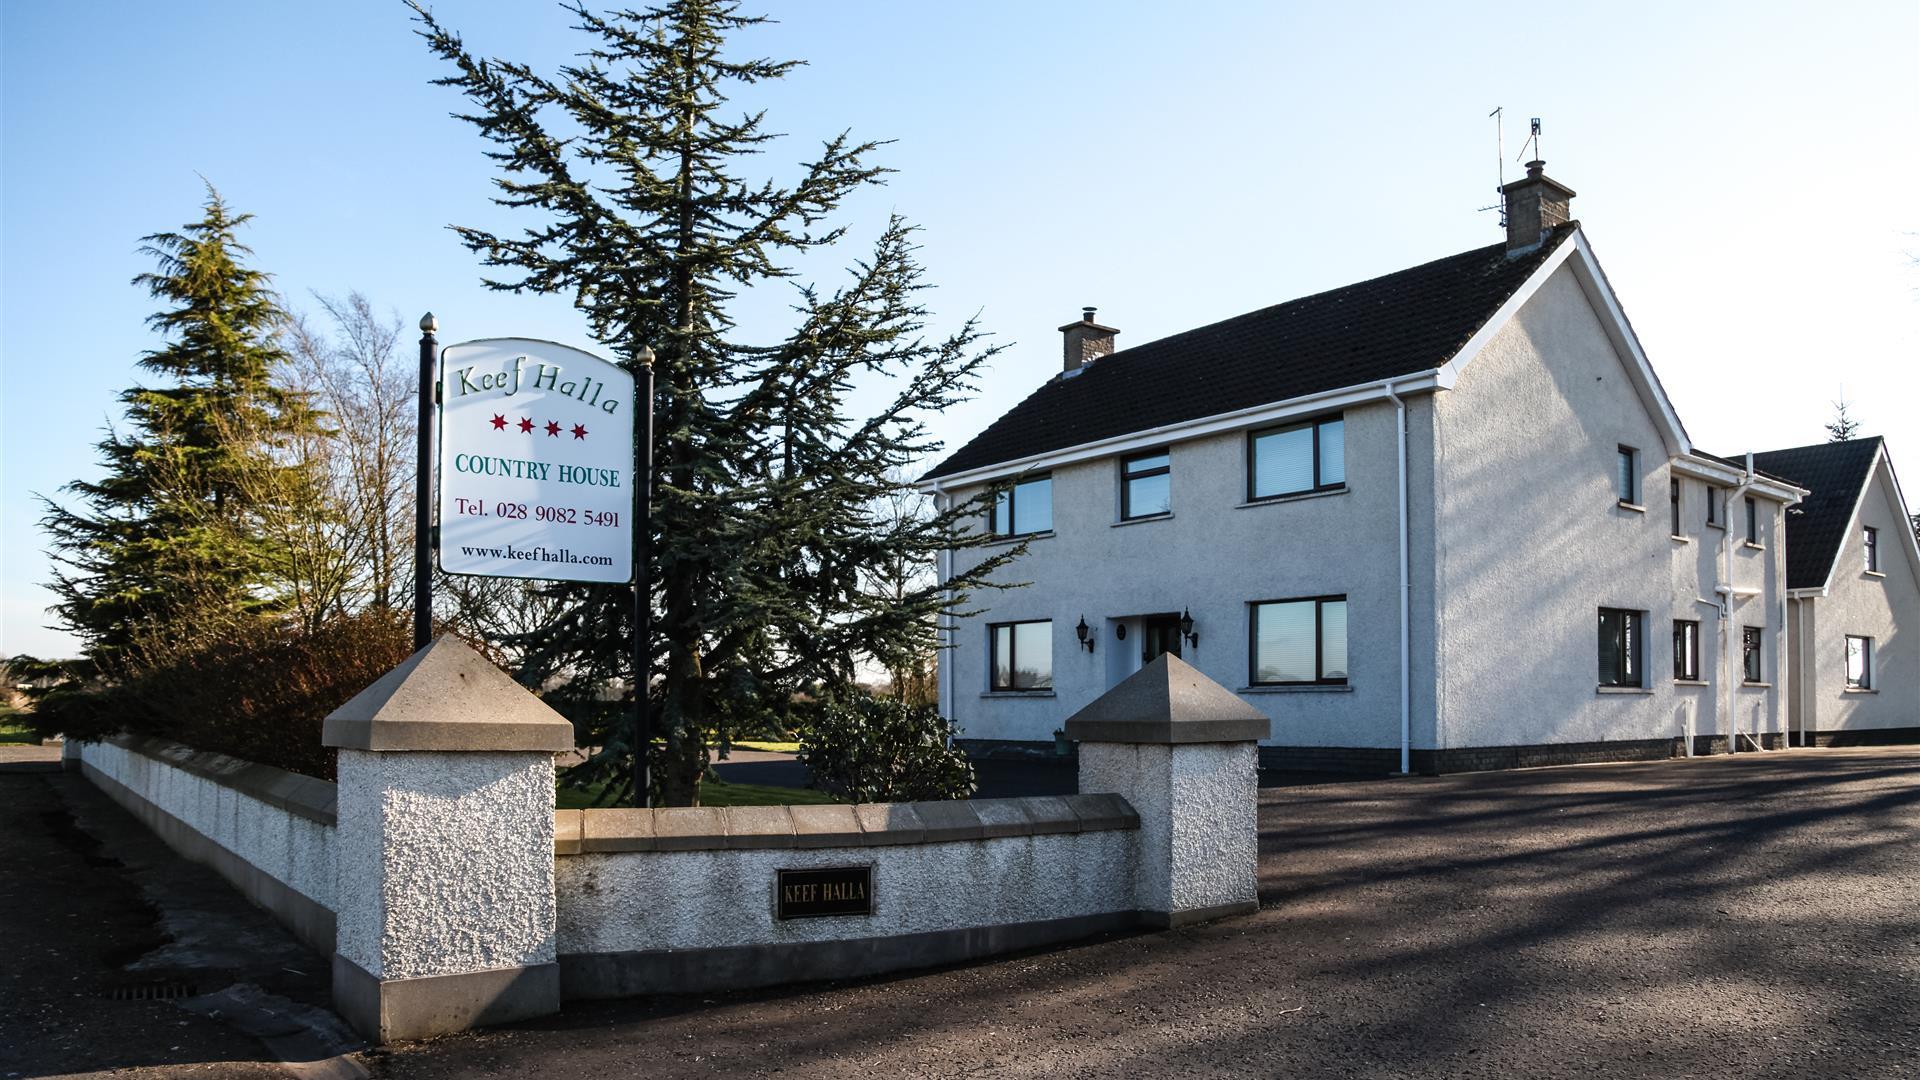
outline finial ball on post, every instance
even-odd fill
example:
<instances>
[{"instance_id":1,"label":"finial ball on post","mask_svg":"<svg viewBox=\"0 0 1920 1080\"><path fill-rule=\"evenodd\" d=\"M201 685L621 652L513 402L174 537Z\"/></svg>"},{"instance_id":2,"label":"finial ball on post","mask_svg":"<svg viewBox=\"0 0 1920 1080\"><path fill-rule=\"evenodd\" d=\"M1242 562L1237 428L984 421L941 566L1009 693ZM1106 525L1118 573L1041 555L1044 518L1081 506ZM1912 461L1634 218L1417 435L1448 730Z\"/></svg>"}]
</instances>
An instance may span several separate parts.
<instances>
[{"instance_id":1,"label":"finial ball on post","mask_svg":"<svg viewBox=\"0 0 1920 1080\"><path fill-rule=\"evenodd\" d=\"M419 325L420 329L426 333L432 333L436 332L438 327L437 320L432 312L428 312L420 318Z\"/></svg>"}]
</instances>

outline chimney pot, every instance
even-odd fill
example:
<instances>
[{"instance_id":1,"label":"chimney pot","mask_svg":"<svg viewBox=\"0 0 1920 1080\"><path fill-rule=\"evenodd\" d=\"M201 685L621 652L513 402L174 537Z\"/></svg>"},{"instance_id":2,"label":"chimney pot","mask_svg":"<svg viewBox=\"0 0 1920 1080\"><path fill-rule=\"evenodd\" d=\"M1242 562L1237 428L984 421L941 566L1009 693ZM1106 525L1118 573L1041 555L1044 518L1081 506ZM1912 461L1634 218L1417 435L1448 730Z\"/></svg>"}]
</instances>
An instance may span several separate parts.
<instances>
[{"instance_id":1,"label":"chimney pot","mask_svg":"<svg viewBox=\"0 0 1920 1080\"><path fill-rule=\"evenodd\" d=\"M1119 330L1097 323L1096 318L1096 307L1085 306L1080 320L1059 327L1063 335L1063 372L1070 376L1099 358L1115 352L1114 339Z\"/></svg>"},{"instance_id":2,"label":"chimney pot","mask_svg":"<svg viewBox=\"0 0 1920 1080\"><path fill-rule=\"evenodd\" d=\"M1544 174L1544 160L1536 159L1526 163L1527 171L1525 178L1504 185L1500 190L1504 198L1508 255L1516 255L1535 248L1549 229L1571 221L1570 201L1577 193Z\"/></svg>"}]
</instances>

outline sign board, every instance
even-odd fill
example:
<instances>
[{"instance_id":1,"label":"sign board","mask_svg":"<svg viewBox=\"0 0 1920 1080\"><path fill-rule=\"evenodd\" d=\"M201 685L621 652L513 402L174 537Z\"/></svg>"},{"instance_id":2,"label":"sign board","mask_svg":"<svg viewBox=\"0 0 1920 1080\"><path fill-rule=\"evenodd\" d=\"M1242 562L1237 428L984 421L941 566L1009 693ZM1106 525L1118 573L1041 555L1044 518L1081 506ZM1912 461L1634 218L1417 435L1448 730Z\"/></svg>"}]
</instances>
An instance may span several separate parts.
<instances>
[{"instance_id":1,"label":"sign board","mask_svg":"<svg viewBox=\"0 0 1920 1080\"><path fill-rule=\"evenodd\" d=\"M611 583L631 582L635 501L634 378L609 361L561 344L503 337L448 345L441 353L438 479L438 560L443 571L468 575Z\"/></svg>"},{"instance_id":2,"label":"sign board","mask_svg":"<svg viewBox=\"0 0 1920 1080\"><path fill-rule=\"evenodd\" d=\"M776 913L779 920L813 917L872 914L872 865L809 869L776 869Z\"/></svg>"}]
</instances>

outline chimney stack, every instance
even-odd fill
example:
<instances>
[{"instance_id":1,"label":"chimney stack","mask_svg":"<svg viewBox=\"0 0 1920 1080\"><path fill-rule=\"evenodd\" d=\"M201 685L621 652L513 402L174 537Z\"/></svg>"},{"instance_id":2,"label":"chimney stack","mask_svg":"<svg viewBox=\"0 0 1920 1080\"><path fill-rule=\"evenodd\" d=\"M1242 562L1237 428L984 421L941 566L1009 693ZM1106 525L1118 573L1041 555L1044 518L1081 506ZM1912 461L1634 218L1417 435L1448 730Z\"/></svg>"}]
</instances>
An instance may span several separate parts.
<instances>
[{"instance_id":1,"label":"chimney stack","mask_svg":"<svg viewBox=\"0 0 1920 1080\"><path fill-rule=\"evenodd\" d=\"M1500 190L1504 197L1508 254L1518 254L1536 247L1547 230L1571 220L1570 200L1577 193L1543 174L1544 160L1527 161L1527 173L1524 178L1505 185Z\"/></svg>"},{"instance_id":2,"label":"chimney stack","mask_svg":"<svg viewBox=\"0 0 1920 1080\"><path fill-rule=\"evenodd\" d=\"M1112 327L1101 325L1095 321L1096 307L1083 307L1083 314L1080 320L1060 327L1064 338L1064 373L1070 375L1099 358L1115 352L1114 337L1119 331Z\"/></svg>"}]
</instances>

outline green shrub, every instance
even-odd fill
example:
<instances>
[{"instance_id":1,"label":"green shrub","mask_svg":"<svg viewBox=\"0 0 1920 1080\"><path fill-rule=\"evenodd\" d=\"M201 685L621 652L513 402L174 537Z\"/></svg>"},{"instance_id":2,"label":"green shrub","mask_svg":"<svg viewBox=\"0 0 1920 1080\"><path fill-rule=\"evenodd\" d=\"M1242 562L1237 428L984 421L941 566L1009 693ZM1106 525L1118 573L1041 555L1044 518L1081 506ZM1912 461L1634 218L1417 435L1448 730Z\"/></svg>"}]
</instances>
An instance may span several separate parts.
<instances>
[{"instance_id":1,"label":"green shrub","mask_svg":"<svg viewBox=\"0 0 1920 1080\"><path fill-rule=\"evenodd\" d=\"M864 695L822 704L799 739L798 760L810 770L812 786L854 803L954 799L969 797L976 788L974 769L963 753L949 744L957 730L932 707Z\"/></svg>"},{"instance_id":2,"label":"green shrub","mask_svg":"<svg viewBox=\"0 0 1920 1080\"><path fill-rule=\"evenodd\" d=\"M122 677L71 686L46 696L31 716L40 732L86 740L124 733L155 735L195 747L326 779L334 777L334 753L319 742L325 716L407 658L413 650L406 614L372 609L361 613L336 616L311 629L284 622L245 617L223 620L217 629L203 626L191 641L146 645Z\"/></svg>"}]
</instances>

